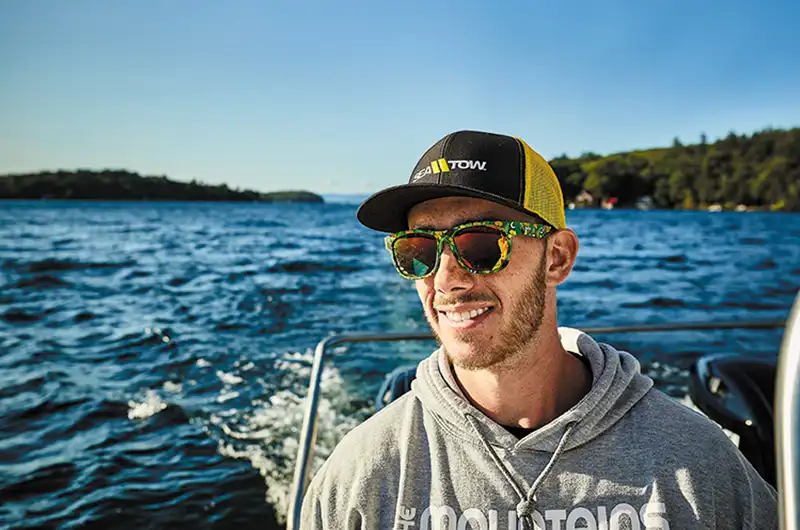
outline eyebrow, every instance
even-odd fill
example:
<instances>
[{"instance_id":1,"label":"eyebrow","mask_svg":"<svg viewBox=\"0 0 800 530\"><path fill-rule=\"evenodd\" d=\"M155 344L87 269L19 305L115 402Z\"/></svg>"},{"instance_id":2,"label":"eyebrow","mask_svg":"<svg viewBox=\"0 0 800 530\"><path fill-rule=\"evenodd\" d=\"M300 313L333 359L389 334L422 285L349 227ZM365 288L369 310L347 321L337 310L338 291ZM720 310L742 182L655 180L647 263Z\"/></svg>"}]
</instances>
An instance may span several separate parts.
<instances>
[{"instance_id":1,"label":"eyebrow","mask_svg":"<svg viewBox=\"0 0 800 530\"><path fill-rule=\"evenodd\" d=\"M450 228L464 224L472 222L490 221L494 221L498 220L498 216L494 215L483 215L481 216L474 217L467 219L460 219L455 222ZM440 230L429 225L423 225L419 226L415 226L413 229L431 230Z\"/></svg>"}]
</instances>

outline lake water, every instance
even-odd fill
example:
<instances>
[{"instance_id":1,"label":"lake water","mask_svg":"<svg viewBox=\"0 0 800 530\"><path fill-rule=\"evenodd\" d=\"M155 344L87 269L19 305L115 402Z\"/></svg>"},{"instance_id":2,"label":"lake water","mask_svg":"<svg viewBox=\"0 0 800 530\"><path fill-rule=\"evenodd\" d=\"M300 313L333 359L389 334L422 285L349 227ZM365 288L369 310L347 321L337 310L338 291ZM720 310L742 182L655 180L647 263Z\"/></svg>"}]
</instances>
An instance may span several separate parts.
<instances>
[{"instance_id":1,"label":"lake water","mask_svg":"<svg viewBox=\"0 0 800 530\"><path fill-rule=\"evenodd\" d=\"M0 202L0 527L25 528L278 528L285 510L313 347L330 333L426 330L426 324L412 284L396 275L379 235L360 226L355 219L356 205L339 200L321 205L41 202ZM800 214L576 210L568 212L568 221L582 240L577 266L559 291L560 324L578 327L662 323L785 319L800 285ZM370 413L373 398L386 372L430 354L432 343L350 347L336 350L325 372L319 429L318 465L341 436ZM689 366L701 354L721 351L774 358L780 345L781 331L731 331L634 334L597 337L633 352L661 389L678 398L685 394Z\"/></svg>"}]
</instances>

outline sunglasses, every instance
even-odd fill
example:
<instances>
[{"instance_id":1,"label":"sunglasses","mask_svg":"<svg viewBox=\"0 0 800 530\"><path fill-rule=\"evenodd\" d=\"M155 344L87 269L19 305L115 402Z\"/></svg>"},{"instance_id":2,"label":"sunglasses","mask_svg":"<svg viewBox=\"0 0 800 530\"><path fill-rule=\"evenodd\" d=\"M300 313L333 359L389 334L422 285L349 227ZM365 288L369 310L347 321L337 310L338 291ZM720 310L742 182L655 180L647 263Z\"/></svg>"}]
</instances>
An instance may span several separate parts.
<instances>
[{"instance_id":1,"label":"sunglasses","mask_svg":"<svg viewBox=\"0 0 800 530\"><path fill-rule=\"evenodd\" d=\"M519 235L542 239L555 229L549 225L516 221L476 221L457 225L448 230L416 229L398 232L385 238L385 244L391 255L396 269L403 278L414 280L424 279L435 273L438 268L444 245L447 242L458 263L469 272L475 274L486 274L499 272L509 264L512 245L512 237Z\"/></svg>"}]
</instances>

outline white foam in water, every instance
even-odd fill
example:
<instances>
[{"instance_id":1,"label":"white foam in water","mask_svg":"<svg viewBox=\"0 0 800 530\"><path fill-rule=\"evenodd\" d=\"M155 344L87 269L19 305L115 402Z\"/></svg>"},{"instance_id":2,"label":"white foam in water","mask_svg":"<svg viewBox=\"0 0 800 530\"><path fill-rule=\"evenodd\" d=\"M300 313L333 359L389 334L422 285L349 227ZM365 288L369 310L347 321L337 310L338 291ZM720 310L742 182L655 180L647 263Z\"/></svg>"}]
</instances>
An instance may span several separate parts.
<instances>
[{"instance_id":1,"label":"white foam in water","mask_svg":"<svg viewBox=\"0 0 800 530\"><path fill-rule=\"evenodd\" d=\"M644 373L656 381L688 381L690 374L688 370L676 367L668 364L655 361L643 367Z\"/></svg>"},{"instance_id":2,"label":"white foam in water","mask_svg":"<svg viewBox=\"0 0 800 530\"><path fill-rule=\"evenodd\" d=\"M243 371L248 371L254 368L255 366L255 364L253 362L249 362L240 368Z\"/></svg>"},{"instance_id":3,"label":"white foam in water","mask_svg":"<svg viewBox=\"0 0 800 530\"><path fill-rule=\"evenodd\" d=\"M310 368L313 357L310 353L304 354L297 352L290 353L286 353L283 357L283 359L276 360L275 367L278 370L301 370L307 372L304 376L307 378L310 373L311 368Z\"/></svg>"},{"instance_id":4,"label":"white foam in water","mask_svg":"<svg viewBox=\"0 0 800 530\"><path fill-rule=\"evenodd\" d=\"M216 401L219 403L223 403L239 396L239 392L233 391L229 391L231 392L226 392L217 397Z\"/></svg>"},{"instance_id":5,"label":"white foam in water","mask_svg":"<svg viewBox=\"0 0 800 530\"><path fill-rule=\"evenodd\" d=\"M219 426L228 439L237 440L230 443L220 439L219 454L233 458L249 460L265 479L267 486L267 500L275 509L280 522L284 523L291 491L299 434L305 409L305 399L287 390L283 390L271 395L265 402L260 402L246 417L246 423L227 423L218 415L212 416L211 422ZM367 417L370 411L366 410L344 413L352 410L352 395L348 393L341 375L334 365L327 364L322 376L320 400L318 405L316 449L311 474L316 472L342 437ZM305 354L293 353L285 355L283 359L276 362L277 369L284 369L306 385L310 374L310 366L313 354L310 350Z\"/></svg>"},{"instance_id":6,"label":"white foam in water","mask_svg":"<svg viewBox=\"0 0 800 530\"><path fill-rule=\"evenodd\" d=\"M164 391L172 393L178 393L182 391L182 384L178 382L166 381L163 385Z\"/></svg>"},{"instance_id":7,"label":"white foam in water","mask_svg":"<svg viewBox=\"0 0 800 530\"><path fill-rule=\"evenodd\" d=\"M128 415L129 419L144 419L150 417L164 409L167 408L167 404L163 402L155 391L151 390L147 390L145 400L142 402L128 401L129 408Z\"/></svg>"},{"instance_id":8,"label":"white foam in water","mask_svg":"<svg viewBox=\"0 0 800 530\"><path fill-rule=\"evenodd\" d=\"M243 378L240 377L233 374L220 371L217 371L216 374L222 382L228 385L234 385L243 382Z\"/></svg>"}]
</instances>

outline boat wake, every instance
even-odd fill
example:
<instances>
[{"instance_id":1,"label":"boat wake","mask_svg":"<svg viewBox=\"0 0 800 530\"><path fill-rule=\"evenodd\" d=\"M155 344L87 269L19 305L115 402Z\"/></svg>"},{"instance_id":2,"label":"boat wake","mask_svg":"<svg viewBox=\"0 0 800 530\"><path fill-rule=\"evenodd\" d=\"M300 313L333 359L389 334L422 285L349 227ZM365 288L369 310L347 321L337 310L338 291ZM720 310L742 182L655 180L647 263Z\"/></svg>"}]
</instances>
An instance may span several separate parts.
<instances>
[{"instance_id":1,"label":"boat wake","mask_svg":"<svg viewBox=\"0 0 800 530\"><path fill-rule=\"evenodd\" d=\"M305 391L310 376L313 351L286 353L276 360L275 370L286 374L282 384L288 386L261 400L254 400L252 408L244 410L231 409L212 414L207 420L209 430L220 434L217 439L219 453L225 457L246 460L264 477L267 487L266 500L275 510L279 523L284 524L292 483L300 429L305 409ZM324 462L341 438L370 415L372 408L348 391L348 386L336 366L328 364L323 371L318 416L318 425L315 457L312 467L312 476ZM231 372L219 376L230 385L241 382L241 377ZM223 389L218 399L224 399L228 390Z\"/></svg>"}]
</instances>

